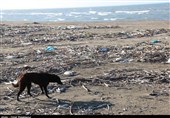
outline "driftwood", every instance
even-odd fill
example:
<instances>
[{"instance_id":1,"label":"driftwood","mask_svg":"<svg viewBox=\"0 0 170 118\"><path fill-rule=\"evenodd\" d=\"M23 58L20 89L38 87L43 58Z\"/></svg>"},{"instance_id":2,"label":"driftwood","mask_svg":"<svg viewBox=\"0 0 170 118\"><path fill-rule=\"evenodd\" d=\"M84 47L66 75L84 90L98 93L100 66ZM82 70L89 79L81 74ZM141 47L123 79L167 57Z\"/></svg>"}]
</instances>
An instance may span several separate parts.
<instances>
[{"instance_id":1,"label":"driftwood","mask_svg":"<svg viewBox=\"0 0 170 118\"><path fill-rule=\"evenodd\" d=\"M82 88L86 90L88 92L90 92L90 90L84 85L82 85Z\"/></svg>"},{"instance_id":2,"label":"driftwood","mask_svg":"<svg viewBox=\"0 0 170 118\"><path fill-rule=\"evenodd\" d=\"M105 83L103 84L107 87L109 87L109 84Z\"/></svg>"},{"instance_id":3,"label":"driftwood","mask_svg":"<svg viewBox=\"0 0 170 118\"><path fill-rule=\"evenodd\" d=\"M70 115L74 115L72 111L72 109L74 102L72 102L70 106L70 111L69 109Z\"/></svg>"}]
</instances>

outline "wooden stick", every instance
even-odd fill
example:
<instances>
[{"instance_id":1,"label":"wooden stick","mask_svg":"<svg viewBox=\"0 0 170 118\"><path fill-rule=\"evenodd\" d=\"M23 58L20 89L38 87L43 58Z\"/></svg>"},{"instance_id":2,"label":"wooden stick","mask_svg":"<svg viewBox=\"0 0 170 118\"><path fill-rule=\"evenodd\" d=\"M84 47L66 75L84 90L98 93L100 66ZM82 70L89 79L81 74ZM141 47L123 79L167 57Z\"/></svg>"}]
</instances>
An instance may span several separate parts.
<instances>
[{"instance_id":1,"label":"wooden stick","mask_svg":"<svg viewBox=\"0 0 170 118\"><path fill-rule=\"evenodd\" d=\"M82 85L82 86L86 91L90 92L90 91L86 86Z\"/></svg>"},{"instance_id":2,"label":"wooden stick","mask_svg":"<svg viewBox=\"0 0 170 118\"><path fill-rule=\"evenodd\" d=\"M105 83L103 84L107 87L109 87L109 84Z\"/></svg>"},{"instance_id":3,"label":"wooden stick","mask_svg":"<svg viewBox=\"0 0 170 118\"><path fill-rule=\"evenodd\" d=\"M15 91L11 90L8 86L7 88L10 92L14 92Z\"/></svg>"},{"instance_id":4,"label":"wooden stick","mask_svg":"<svg viewBox=\"0 0 170 118\"><path fill-rule=\"evenodd\" d=\"M72 107L74 103L75 102L71 103L70 110L70 114L73 115L74 115L72 112Z\"/></svg>"}]
</instances>

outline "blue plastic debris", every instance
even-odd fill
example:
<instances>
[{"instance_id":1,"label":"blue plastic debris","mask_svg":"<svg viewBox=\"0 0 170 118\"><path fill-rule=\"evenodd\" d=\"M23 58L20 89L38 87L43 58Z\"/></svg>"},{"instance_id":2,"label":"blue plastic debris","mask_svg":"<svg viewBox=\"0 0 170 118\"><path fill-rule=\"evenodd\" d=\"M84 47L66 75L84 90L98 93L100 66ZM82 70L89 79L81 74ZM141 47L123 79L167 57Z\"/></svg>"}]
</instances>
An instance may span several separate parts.
<instances>
[{"instance_id":1,"label":"blue plastic debris","mask_svg":"<svg viewBox=\"0 0 170 118\"><path fill-rule=\"evenodd\" d=\"M109 50L109 48L100 48L99 51L102 52L108 52Z\"/></svg>"},{"instance_id":2,"label":"blue plastic debris","mask_svg":"<svg viewBox=\"0 0 170 118\"><path fill-rule=\"evenodd\" d=\"M56 49L52 46L49 46L44 50L49 51L54 51Z\"/></svg>"},{"instance_id":3,"label":"blue plastic debris","mask_svg":"<svg viewBox=\"0 0 170 118\"><path fill-rule=\"evenodd\" d=\"M151 43L159 43L161 41L159 40L152 40Z\"/></svg>"}]
</instances>

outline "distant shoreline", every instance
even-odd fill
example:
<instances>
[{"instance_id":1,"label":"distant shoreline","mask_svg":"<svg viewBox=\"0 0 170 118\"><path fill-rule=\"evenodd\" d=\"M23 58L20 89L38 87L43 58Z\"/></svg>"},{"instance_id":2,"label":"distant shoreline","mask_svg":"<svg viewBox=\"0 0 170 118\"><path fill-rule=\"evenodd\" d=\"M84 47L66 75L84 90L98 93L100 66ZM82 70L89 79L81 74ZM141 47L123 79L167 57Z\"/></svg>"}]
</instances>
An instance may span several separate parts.
<instances>
[{"instance_id":1,"label":"distant shoreline","mask_svg":"<svg viewBox=\"0 0 170 118\"><path fill-rule=\"evenodd\" d=\"M83 25L87 24L88 26L88 24L93 25L93 24L95 25L99 24L100 25L123 25L134 24L139 25L141 23L142 23L141 25L143 24L147 24L151 25L157 23L157 25L162 25L164 26L163 24L167 24L165 26L168 27L167 25L170 25L169 21L170 21L170 20L123 20L125 21L120 20L122 21L77 21L79 22L75 21L60 21L56 22L52 21L39 21L41 22L33 21L1 21L0 25L1 24L2 26L3 24L8 25L27 25L25 24L34 25ZM138 27L137 25L136 27Z\"/></svg>"}]
</instances>

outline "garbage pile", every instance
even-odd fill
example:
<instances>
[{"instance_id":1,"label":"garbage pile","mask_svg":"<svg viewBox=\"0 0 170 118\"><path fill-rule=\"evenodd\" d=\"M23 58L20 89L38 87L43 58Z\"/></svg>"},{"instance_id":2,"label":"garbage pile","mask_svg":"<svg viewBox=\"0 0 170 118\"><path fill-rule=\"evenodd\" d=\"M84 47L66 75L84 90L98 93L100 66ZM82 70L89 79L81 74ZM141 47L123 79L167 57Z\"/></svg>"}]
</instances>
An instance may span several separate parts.
<instances>
[{"instance_id":1,"label":"garbage pile","mask_svg":"<svg viewBox=\"0 0 170 118\"><path fill-rule=\"evenodd\" d=\"M116 69L114 68L100 75L95 75L91 77L83 78L76 78L72 80L69 80L69 83L66 84L68 84L70 83L75 86L78 85L84 84L88 85L89 84L94 86L95 85L104 85L108 87L110 86L119 87L122 85L119 83L123 82L125 84L131 83L132 84L149 84L153 83L158 84L169 84L170 82L170 69L166 69L161 71L149 71L142 69L133 68L125 69Z\"/></svg>"},{"instance_id":2,"label":"garbage pile","mask_svg":"<svg viewBox=\"0 0 170 118\"><path fill-rule=\"evenodd\" d=\"M62 30L76 30L89 29L102 29L115 28L122 28L119 26L110 26L112 25L104 26L86 26L88 25L84 26L70 25L66 26L62 26L54 27L55 29Z\"/></svg>"},{"instance_id":3,"label":"garbage pile","mask_svg":"<svg viewBox=\"0 0 170 118\"><path fill-rule=\"evenodd\" d=\"M163 29L152 29L142 30L138 30L131 32L126 32L128 31L124 32L126 31L115 33L115 37L119 37L123 39L131 38L135 38L136 36L136 38L147 37L153 36L159 34L166 33L170 32L170 29L166 29L162 28Z\"/></svg>"},{"instance_id":4,"label":"garbage pile","mask_svg":"<svg viewBox=\"0 0 170 118\"><path fill-rule=\"evenodd\" d=\"M19 46L23 46L33 44L42 44L52 42L56 42L66 40L70 41L89 40L98 40L106 38L122 38L120 39L134 38L149 37L160 34L165 33L169 33L170 31L170 29L163 29L165 28L157 29L147 29L131 31L114 32L106 33L108 32L102 33L95 33L89 32L85 29L109 29L122 28L119 26L77 26L73 25L63 26L58 26L56 27L39 25L35 26L28 25L26 26L14 26L2 25L1 28L2 39L1 44L7 45L11 44L16 47ZM51 33L46 33L49 32Z\"/></svg>"},{"instance_id":5,"label":"garbage pile","mask_svg":"<svg viewBox=\"0 0 170 118\"><path fill-rule=\"evenodd\" d=\"M100 46L70 46L63 48L57 48L54 46L48 46L41 49L37 49L37 50L30 49L29 51L25 51L12 53L7 53L1 54L1 63L0 61L1 66L6 67L0 70L2 76L1 78L1 82L4 81L9 81L14 79L22 66L17 66L20 65L26 65L30 66L30 71L42 72L57 73L63 73L70 70L75 67L79 67L84 68L94 67L110 63L129 63L133 62L146 63L160 63L169 64L170 52L170 48L164 45L155 45L157 44L152 45L144 43L139 44L122 46L120 45L116 45L104 47ZM162 43L164 42L159 42Z\"/></svg>"}]
</instances>

